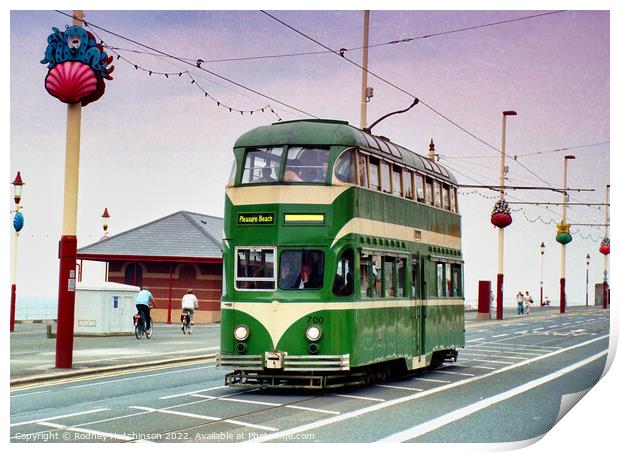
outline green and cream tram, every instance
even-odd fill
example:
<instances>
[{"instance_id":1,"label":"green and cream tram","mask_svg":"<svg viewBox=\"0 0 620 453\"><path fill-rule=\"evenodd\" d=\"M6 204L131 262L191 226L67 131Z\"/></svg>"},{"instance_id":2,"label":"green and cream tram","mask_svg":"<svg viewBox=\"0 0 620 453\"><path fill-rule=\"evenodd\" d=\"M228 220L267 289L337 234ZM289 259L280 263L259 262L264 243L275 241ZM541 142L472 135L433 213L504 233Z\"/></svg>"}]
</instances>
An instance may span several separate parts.
<instances>
[{"instance_id":1,"label":"green and cream tram","mask_svg":"<svg viewBox=\"0 0 620 453\"><path fill-rule=\"evenodd\" d=\"M456 360L457 348L464 347L463 265L456 179L441 165L391 142L385 137L374 136L339 120L305 120L281 122L251 130L240 137L234 145L235 165L226 191L224 229L224 270L221 309L221 347L217 366L234 370L225 377L228 385L275 387L328 387L350 382L365 382L396 367L410 370L438 364L447 359Z\"/></svg>"}]
</instances>

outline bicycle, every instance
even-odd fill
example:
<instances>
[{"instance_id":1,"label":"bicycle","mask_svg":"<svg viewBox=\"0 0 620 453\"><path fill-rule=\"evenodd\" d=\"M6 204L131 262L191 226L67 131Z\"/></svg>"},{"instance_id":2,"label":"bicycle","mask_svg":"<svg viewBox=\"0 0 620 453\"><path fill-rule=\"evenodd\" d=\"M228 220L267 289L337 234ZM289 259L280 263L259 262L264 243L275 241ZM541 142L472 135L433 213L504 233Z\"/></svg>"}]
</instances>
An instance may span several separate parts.
<instances>
[{"instance_id":1,"label":"bicycle","mask_svg":"<svg viewBox=\"0 0 620 453\"><path fill-rule=\"evenodd\" d=\"M191 320L189 314L185 313L184 313L182 314L181 315L182 329L184 336L187 332L187 334L191 334L192 333Z\"/></svg>"},{"instance_id":2,"label":"bicycle","mask_svg":"<svg viewBox=\"0 0 620 453\"><path fill-rule=\"evenodd\" d=\"M133 315L134 332L137 340L141 339L144 335L149 340L152 336L152 332L153 328L152 317L151 320L151 325L149 330L145 329L144 321L142 319L141 315L138 313Z\"/></svg>"}]
</instances>

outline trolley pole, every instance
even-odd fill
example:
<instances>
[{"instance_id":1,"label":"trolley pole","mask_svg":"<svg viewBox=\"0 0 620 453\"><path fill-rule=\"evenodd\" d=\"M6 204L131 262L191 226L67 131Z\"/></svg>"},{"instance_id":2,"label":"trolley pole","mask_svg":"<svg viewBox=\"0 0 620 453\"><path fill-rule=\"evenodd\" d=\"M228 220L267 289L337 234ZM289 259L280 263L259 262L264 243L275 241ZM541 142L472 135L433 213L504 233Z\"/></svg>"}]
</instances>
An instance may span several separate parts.
<instances>
[{"instance_id":1,"label":"trolley pole","mask_svg":"<svg viewBox=\"0 0 620 453\"><path fill-rule=\"evenodd\" d=\"M504 255L504 228L498 228L498 263L497 286L497 299L496 320L503 320L503 291L504 273L503 269ZM505 153L506 131L506 116L516 116L517 113L513 111L504 111L502 115L502 131L501 142L500 165L500 176L499 178L500 192L499 196L500 200L504 200L505 173Z\"/></svg>"},{"instance_id":2,"label":"trolley pole","mask_svg":"<svg viewBox=\"0 0 620 453\"><path fill-rule=\"evenodd\" d=\"M603 309L608 309L608 255L604 255L604 262L603 285ZM608 238L609 218L609 196L610 184L606 185L605 210L605 238Z\"/></svg>"},{"instance_id":3,"label":"trolley pole","mask_svg":"<svg viewBox=\"0 0 620 453\"><path fill-rule=\"evenodd\" d=\"M362 129L367 126L367 78L368 56L368 46L369 24L369 11L365 9L364 14L363 48L362 76L361 99L361 107L360 128Z\"/></svg>"},{"instance_id":4,"label":"trolley pole","mask_svg":"<svg viewBox=\"0 0 620 453\"><path fill-rule=\"evenodd\" d=\"M75 292L77 239L76 235L78 191L80 138L81 124L81 102L67 105L67 117L65 175L62 236L59 245L59 277L56 352L55 368L72 368ZM73 25L82 25L84 16L84 12L80 10L74 10Z\"/></svg>"},{"instance_id":5,"label":"trolley pole","mask_svg":"<svg viewBox=\"0 0 620 453\"><path fill-rule=\"evenodd\" d=\"M566 281L565 277L566 271L566 244L560 244L561 250L561 264L560 287L560 313L565 313L566 309L566 298L565 285ZM563 183L562 206L562 224L566 224L566 214L567 192L567 169L568 161L576 158L572 155L566 155L564 158L564 174Z\"/></svg>"}]
</instances>

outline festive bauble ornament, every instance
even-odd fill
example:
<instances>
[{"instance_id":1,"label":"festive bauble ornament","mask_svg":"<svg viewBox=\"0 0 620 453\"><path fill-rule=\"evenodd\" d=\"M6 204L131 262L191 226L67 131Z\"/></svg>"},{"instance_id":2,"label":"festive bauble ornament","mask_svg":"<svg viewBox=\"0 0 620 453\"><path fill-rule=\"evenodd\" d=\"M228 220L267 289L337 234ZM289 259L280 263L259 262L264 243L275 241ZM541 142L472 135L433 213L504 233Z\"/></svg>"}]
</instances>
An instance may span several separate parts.
<instances>
[{"instance_id":1,"label":"festive bauble ornament","mask_svg":"<svg viewBox=\"0 0 620 453\"><path fill-rule=\"evenodd\" d=\"M556 241L563 245L565 245L571 242L572 240L572 236L570 233L566 232L561 232L556 235Z\"/></svg>"},{"instance_id":2,"label":"festive bauble ornament","mask_svg":"<svg viewBox=\"0 0 620 453\"><path fill-rule=\"evenodd\" d=\"M22 213L20 212L16 212L13 221L13 225L16 232L20 232L24 225L24 217Z\"/></svg>"},{"instance_id":3,"label":"festive bauble ornament","mask_svg":"<svg viewBox=\"0 0 620 453\"><path fill-rule=\"evenodd\" d=\"M45 86L48 93L65 103L74 104L91 95L97 90L97 77L91 67L83 63L71 61L59 64L53 67L48 73L45 80Z\"/></svg>"},{"instance_id":4,"label":"festive bauble ornament","mask_svg":"<svg viewBox=\"0 0 620 453\"><path fill-rule=\"evenodd\" d=\"M495 205L491 215L491 223L498 228L502 229L508 226L512 223L512 218L510 212L511 210L508 204L505 200L498 200Z\"/></svg>"},{"instance_id":5,"label":"festive bauble ornament","mask_svg":"<svg viewBox=\"0 0 620 453\"><path fill-rule=\"evenodd\" d=\"M610 252L610 241L608 238L604 238L601 243L599 250L603 255L608 255Z\"/></svg>"},{"instance_id":6,"label":"festive bauble ornament","mask_svg":"<svg viewBox=\"0 0 620 453\"><path fill-rule=\"evenodd\" d=\"M66 103L73 104L81 102L83 106L98 99L104 94L105 88L104 79L112 80L110 73L114 70L113 66L107 67L114 60L104 52L101 44L97 44L93 35L79 26L72 26L61 32L56 28L52 28L53 32L48 38L48 44L42 64L47 63L49 71L45 79L45 88L53 96Z\"/></svg>"}]
</instances>

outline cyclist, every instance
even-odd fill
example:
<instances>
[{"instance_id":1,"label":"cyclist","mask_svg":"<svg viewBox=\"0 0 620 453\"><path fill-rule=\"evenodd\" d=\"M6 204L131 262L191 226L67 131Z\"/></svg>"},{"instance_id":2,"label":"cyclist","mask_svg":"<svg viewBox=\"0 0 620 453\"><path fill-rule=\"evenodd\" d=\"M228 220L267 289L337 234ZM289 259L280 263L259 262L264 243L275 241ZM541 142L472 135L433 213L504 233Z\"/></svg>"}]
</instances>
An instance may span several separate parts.
<instances>
[{"instance_id":1,"label":"cyclist","mask_svg":"<svg viewBox=\"0 0 620 453\"><path fill-rule=\"evenodd\" d=\"M150 308L156 308L155 302L151 293L146 287L142 287L135 300L136 307L143 323L145 326L146 332L150 335L151 329Z\"/></svg>"},{"instance_id":2,"label":"cyclist","mask_svg":"<svg viewBox=\"0 0 620 453\"><path fill-rule=\"evenodd\" d=\"M196 297L193 293L193 289L188 289L186 293L183 297L181 303L182 313L187 315L189 319L188 321L188 325L192 325L190 324L193 318L194 310L198 308L198 301ZM182 331L184 328L182 326Z\"/></svg>"}]
</instances>

